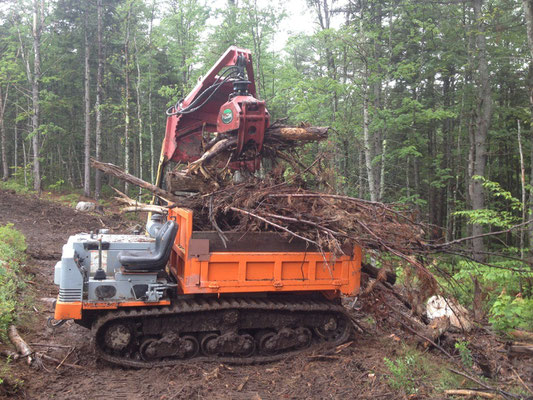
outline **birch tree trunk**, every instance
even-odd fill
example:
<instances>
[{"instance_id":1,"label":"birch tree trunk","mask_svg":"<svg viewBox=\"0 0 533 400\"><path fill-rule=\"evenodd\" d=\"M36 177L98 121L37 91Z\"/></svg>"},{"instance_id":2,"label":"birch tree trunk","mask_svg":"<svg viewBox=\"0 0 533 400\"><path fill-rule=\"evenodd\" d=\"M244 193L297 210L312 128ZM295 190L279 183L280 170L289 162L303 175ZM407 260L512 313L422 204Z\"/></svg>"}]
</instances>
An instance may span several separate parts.
<instances>
[{"instance_id":1,"label":"birch tree trunk","mask_svg":"<svg viewBox=\"0 0 533 400\"><path fill-rule=\"evenodd\" d=\"M486 48L485 29L482 12L483 0L473 0L475 38L477 58L477 74L478 100L476 124L474 135L474 153L473 176L480 176L485 176L487 136L492 113L491 86L490 88L488 65L486 57ZM478 210L483 209L485 205L483 188L480 179L470 179L472 202L472 210ZM475 238L473 242L474 258L479 261L483 261L484 242L482 238ZM476 236L483 233L483 227L479 224L473 224L472 235Z\"/></svg>"},{"instance_id":2,"label":"birch tree trunk","mask_svg":"<svg viewBox=\"0 0 533 400\"><path fill-rule=\"evenodd\" d=\"M367 79L368 69L365 63L364 71L363 96L363 131L364 143L365 163L370 195L372 201L377 201L378 197L377 189L375 183L375 175L373 169L372 162L373 156L372 151L373 147L371 141L369 131L369 89Z\"/></svg>"},{"instance_id":3,"label":"birch tree trunk","mask_svg":"<svg viewBox=\"0 0 533 400\"><path fill-rule=\"evenodd\" d=\"M138 139L139 163L138 168L139 178L143 180L143 138L142 140L143 125L141 109L141 93L140 89L141 83L141 74L138 57L138 50L137 46L136 37L134 36L135 57L135 61L137 73L136 92L137 117L138 123ZM141 193L141 189L139 189L139 196Z\"/></svg>"},{"instance_id":4,"label":"birch tree trunk","mask_svg":"<svg viewBox=\"0 0 533 400\"><path fill-rule=\"evenodd\" d=\"M381 202L383 198L385 190L385 160L387 148L387 140L383 138L382 143L382 147L380 177L380 182L379 199Z\"/></svg>"},{"instance_id":5,"label":"birch tree trunk","mask_svg":"<svg viewBox=\"0 0 533 400\"><path fill-rule=\"evenodd\" d=\"M4 116L8 97L9 89L9 85L7 85L5 93L5 99L2 91L2 87L0 85L0 138L1 152L2 162L3 176L3 180L7 180L9 176L9 172L7 156L6 147L7 140L6 135L4 121Z\"/></svg>"},{"instance_id":6,"label":"birch tree trunk","mask_svg":"<svg viewBox=\"0 0 533 400\"><path fill-rule=\"evenodd\" d=\"M129 174L129 108L130 87L129 74L129 51L130 29L130 24L131 12L132 4L130 4L127 17L126 26L126 36L124 45L125 63L125 120L124 143L124 164L125 172ZM128 184L126 181L124 189L124 193L128 194Z\"/></svg>"},{"instance_id":7,"label":"birch tree trunk","mask_svg":"<svg viewBox=\"0 0 533 400\"><path fill-rule=\"evenodd\" d=\"M97 47L98 57L97 80L95 111L96 120L95 133L95 157L97 161L101 161L101 145L102 123L102 113L101 108L103 93L103 50L102 35L103 25L102 18L103 20L102 0L97 0ZM101 192L101 171L96 169L95 176L95 198L99 199Z\"/></svg>"},{"instance_id":8,"label":"birch tree trunk","mask_svg":"<svg viewBox=\"0 0 533 400\"><path fill-rule=\"evenodd\" d=\"M18 163L18 124L17 122L18 118L18 113L15 114L14 133L14 167L15 167L14 171L17 171Z\"/></svg>"},{"instance_id":9,"label":"birch tree trunk","mask_svg":"<svg viewBox=\"0 0 533 400\"><path fill-rule=\"evenodd\" d=\"M90 50L88 38L88 16L89 8L87 4L84 15L84 34L85 56L84 65L85 63L84 88L85 118L84 156L84 194L87 198L91 195L90 180L90 141L91 137L90 124L90 68L89 64Z\"/></svg>"},{"instance_id":10,"label":"birch tree trunk","mask_svg":"<svg viewBox=\"0 0 533 400\"><path fill-rule=\"evenodd\" d=\"M32 86L32 104L33 108L32 123L32 138L33 160L33 181L34 190L40 193L41 189L40 155L39 130L40 105L39 104L39 87L41 74L40 63L40 42L43 24L44 10L44 0L33 0L33 25L32 29L34 57L34 66Z\"/></svg>"}]
</instances>

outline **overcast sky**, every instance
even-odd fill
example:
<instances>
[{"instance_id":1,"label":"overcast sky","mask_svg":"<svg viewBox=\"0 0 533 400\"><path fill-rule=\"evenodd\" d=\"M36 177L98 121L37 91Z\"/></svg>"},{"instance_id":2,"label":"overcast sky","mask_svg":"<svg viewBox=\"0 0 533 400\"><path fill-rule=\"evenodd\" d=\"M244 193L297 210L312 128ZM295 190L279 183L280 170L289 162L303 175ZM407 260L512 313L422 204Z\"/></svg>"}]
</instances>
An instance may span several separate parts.
<instances>
[{"instance_id":1,"label":"overcast sky","mask_svg":"<svg viewBox=\"0 0 533 400\"><path fill-rule=\"evenodd\" d=\"M258 0L258 5L262 7L273 2L281 2L285 8L287 13L287 17L280 27L274 41L272 50L279 50L283 49L289 36L300 33L311 34L317 27L316 18L313 11L309 10L305 0ZM226 6L228 0L212 0L209 3L210 7L219 8ZM0 11L6 11L13 0L0 0ZM156 4L159 3L164 6L166 0L158 0ZM81 5L84 0L79 0Z\"/></svg>"}]
</instances>

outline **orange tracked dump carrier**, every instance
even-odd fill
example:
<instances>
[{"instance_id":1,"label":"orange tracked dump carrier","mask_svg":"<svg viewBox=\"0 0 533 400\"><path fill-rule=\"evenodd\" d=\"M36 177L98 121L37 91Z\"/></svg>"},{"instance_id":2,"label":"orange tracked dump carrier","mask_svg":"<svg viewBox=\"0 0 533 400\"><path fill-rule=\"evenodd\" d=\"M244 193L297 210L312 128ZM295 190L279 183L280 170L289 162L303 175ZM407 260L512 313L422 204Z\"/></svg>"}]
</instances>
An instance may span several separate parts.
<instances>
[{"instance_id":1,"label":"orange tracked dump carrier","mask_svg":"<svg viewBox=\"0 0 533 400\"><path fill-rule=\"evenodd\" d=\"M343 294L351 296L358 294L360 283L361 257L361 248L356 245L349 255L334 258L328 253L324 254L309 246L307 242L269 232L225 233L226 247L217 232L193 231L193 211L180 208L169 209L169 219L176 221L179 227L173 247L169 267L171 274L177 279L179 290L184 294L209 293L293 292L318 291L330 298Z\"/></svg>"},{"instance_id":2,"label":"orange tracked dump carrier","mask_svg":"<svg viewBox=\"0 0 533 400\"><path fill-rule=\"evenodd\" d=\"M335 347L350 338L352 322L340 300L341 295L357 295L360 285L361 251L359 247L343 249L345 255L338 257L322 253L306 241L274 232L225 232L223 237L216 232L193 231L193 210L170 208L164 225L161 216L152 218L147 225L149 236L100 233L81 233L70 237L55 268L54 281L60 288L54 317L62 324L68 318L91 330L96 352L100 358L118 365L137 368L172 365L192 358L245 363L272 361L324 341ZM206 134L212 139L219 134L236 140L237 146L233 151L229 170L255 172L260 168L264 136L271 120L264 101L257 99L250 51L231 46L186 98L167 110L167 127L155 184L161 187L166 164L170 162L194 162L204 154Z\"/></svg>"}]
</instances>

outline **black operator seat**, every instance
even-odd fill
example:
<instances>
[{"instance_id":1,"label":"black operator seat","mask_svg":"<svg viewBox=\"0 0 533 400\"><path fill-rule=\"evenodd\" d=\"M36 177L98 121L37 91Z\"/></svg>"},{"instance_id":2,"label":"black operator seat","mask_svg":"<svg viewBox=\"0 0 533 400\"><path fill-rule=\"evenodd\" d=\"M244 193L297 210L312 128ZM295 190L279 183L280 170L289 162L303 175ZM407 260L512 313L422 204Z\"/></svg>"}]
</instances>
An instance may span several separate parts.
<instances>
[{"instance_id":1,"label":"black operator seat","mask_svg":"<svg viewBox=\"0 0 533 400\"><path fill-rule=\"evenodd\" d=\"M125 251L127 250L121 251L117 254L117 259L127 272L156 271L164 269L169 259L173 243L178 230L178 225L176 222L168 220L160 229L155 239L155 247L153 251Z\"/></svg>"}]
</instances>

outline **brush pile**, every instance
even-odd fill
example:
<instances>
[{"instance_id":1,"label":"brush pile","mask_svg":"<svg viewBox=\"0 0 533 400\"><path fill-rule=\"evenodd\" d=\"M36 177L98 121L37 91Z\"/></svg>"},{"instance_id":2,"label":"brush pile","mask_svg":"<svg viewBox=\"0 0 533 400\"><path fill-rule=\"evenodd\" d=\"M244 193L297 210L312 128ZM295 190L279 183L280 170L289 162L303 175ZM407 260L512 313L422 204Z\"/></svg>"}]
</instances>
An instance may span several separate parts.
<instances>
[{"instance_id":1,"label":"brush pile","mask_svg":"<svg viewBox=\"0 0 533 400\"><path fill-rule=\"evenodd\" d=\"M91 166L151 191L166 202L168 207L185 207L195 211L194 231L217 231L224 243L224 232L247 232L272 231L284 234L287 238L296 237L307 242L311 247L323 253L331 253L333 257L352 253L355 244L380 257L384 254L392 255L415 267L416 275L431 287L435 286L434 278L416 258L427 253L428 248L423 239L427 236L423 226L413 220L408 210L400 207L336 194L308 190L302 177L306 174L314 175L315 181L330 191L326 182L321 182L321 157L308 166L302 164L294 150L296 144L327 138L327 128L303 126L295 127L274 126L265 137L263 159L270 159L270 170L259 177L248 174L240 184L228 167L235 147L230 138L222 138L209 146L200 159L188 165L178 165L166 172L166 189L162 189L127 174L116 166L93 161ZM128 211L137 206L135 202L123 195L121 201L128 204ZM285 168L292 168L292 177L286 180ZM153 207L145 210L154 211Z\"/></svg>"},{"instance_id":2,"label":"brush pile","mask_svg":"<svg viewBox=\"0 0 533 400\"><path fill-rule=\"evenodd\" d=\"M232 173L227 167L228 161L220 165L220 161L232 157L231 139L222 139L205 151L204 156L189 165L177 165L173 169L167 168L165 189L158 188L126 173L118 167L93 160L91 166L153 192L172 206L186 207L195 211L194 229L200 231L216 230L220 232L276 231L301 238L322 251L340 255L356 244L368 250L388 252L410 261L412 256L425 251L423 226L413 221L407 209L342 195L305 190L306 183L300 178L306 172L317 177L321 176L319 156L310 166L305 166L287 149L294 148L293 140L298 143L308 140L320 140L327 137L327 128L301 126L297 128L282 126L271 130L265 142L267 156L271 161L270 171L261 178L248 174L242 183L236 183ZM290 166L295 173L288 181L283 178L286 166Z\"/></svg>"},{"instance_id":3,"label":"brush pile","mask_svg":"<svg viewBox=\"0 0 533 400\"><path fill-rule=\"evenodd\" d=\"M239 232L258 231L279 231L302 238L316 247L338 255L343 254L343 249L350 248L357 244L367 249L396 253L417 254L424 251L423 237L425 233L421 226L410 219L407 212L382 203L363 200L346 196L310 191L284 183L278 184L269 184L266 180L255 180L244 183L228 186L208 194L193 196L185 202L188 207L195 210L195 230L213 230L213 220L221 231L235 231Z\"/></svg>"}]
</instances>

